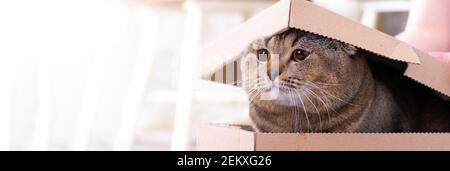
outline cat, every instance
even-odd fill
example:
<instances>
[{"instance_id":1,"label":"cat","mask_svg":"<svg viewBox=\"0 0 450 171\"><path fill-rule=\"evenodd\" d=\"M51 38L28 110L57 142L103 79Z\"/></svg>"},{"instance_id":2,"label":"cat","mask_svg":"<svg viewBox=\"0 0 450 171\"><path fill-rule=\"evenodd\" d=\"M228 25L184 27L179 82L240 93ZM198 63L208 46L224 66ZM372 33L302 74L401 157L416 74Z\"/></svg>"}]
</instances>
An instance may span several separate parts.
<instances>
[{"instance_id":1,"label":"cat","mask_svg":"<svg viewBox=\"0 0 450 171\"><path fill-rule=\"evenodd\" d=\"M363 133L396 132L445 132L450 130L450 105L427 91L423 86L411 86L410 80L402 76L388 79L397 74L392 74L388 67L384 68L371 67L362 50L352 45L311 33L296 29L289 29L278 34L253 41L241 54L242 86L249 96L250 106L250 116L254 129L259 132L282 133L311 132L340 132ZM374 70L378 69L380 74L384 72L386 76L374 76ZM398 84L396 80L402 80Z\"/></svg>"}]
</instances>

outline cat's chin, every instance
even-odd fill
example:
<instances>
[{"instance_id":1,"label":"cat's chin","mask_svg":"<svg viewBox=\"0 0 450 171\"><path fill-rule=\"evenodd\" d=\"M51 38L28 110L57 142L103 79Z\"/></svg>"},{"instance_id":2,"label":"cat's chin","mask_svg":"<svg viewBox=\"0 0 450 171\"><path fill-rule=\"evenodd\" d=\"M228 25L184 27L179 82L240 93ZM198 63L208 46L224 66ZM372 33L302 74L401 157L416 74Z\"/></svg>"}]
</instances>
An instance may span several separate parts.
<instances>
[{"instance_id":1,"label":"cat's chin","mask_svg":"<svg viewBox=\"0 0 450 171\"><path fill-rule=\"evenodd\" d=\"M260 101L264 101L272 103L283 106L291 106L293 107L298 106L299 102L300 104L299 98L300 97L291 92L285 91L281 89L273 88L272 89L268 89L262 92L259 98Z\"/></svg>"}]
</instances>

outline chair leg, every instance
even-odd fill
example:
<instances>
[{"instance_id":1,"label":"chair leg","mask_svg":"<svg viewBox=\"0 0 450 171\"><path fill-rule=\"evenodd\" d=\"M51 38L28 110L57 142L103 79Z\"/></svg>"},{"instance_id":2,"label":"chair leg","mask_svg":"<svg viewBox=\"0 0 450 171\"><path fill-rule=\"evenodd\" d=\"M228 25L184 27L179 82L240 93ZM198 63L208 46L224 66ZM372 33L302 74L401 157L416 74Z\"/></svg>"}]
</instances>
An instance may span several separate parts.
<instances>
[{"instance_id":1,"label":"chair leg","mask_svg":"<svg viewBox=\"0 0 450 171\"><path fill-rule=\"evenodd\" d=\"M109 55L108 51L112 48L109 47L112 45L102 45L98 50L94 57L92 67L87 80L85 89L83 91L83 97L79 117L77 121L77 126L75 134L73 150L77 151L81 151L86 150L89 142L90 133L96 114L98 110L102 92L105 82L105 78L107 74L107 69L109 65L110 61Z\"/></svg>"},{"instance_id":2,"label":"chair leg","mask_svg":"<svg viewBox=\"0 0 450 171\"><path fill-rule=\"evenodd\" d=\"M1 93L0 100L0 151L5 151L9 150L10 146L11 128L10 130L11 124L11 117L10 119L11 113L11 94L13 87L13 59L11 55L6 55L0 58L0 95Z\"/></svg>"},{"instance_id":3,"label":"chair leg","mask_svg":"<svg viewBox=\"0 0 450 171\"><path fill-rule=\"evenodd\" d=\"M184 7L186 11L186 24L184 41L182 45L182 50L180 58L181 60L179 73L179 80L178 84L176 109L173 134L172 136L171 150L187 150L189 145L191 129L191 111L193 91L193 87L196 79L198 79L196 73L199 56L200 40L202 25L202 11L196 2L192 0L185 1Z\"/></svg>"},{"instance_id":4,"label":"chair leg","mask_svg":"<svg viewBox=\"0 0 450 171\"><path fill-rule=\"evenodd\" d=\"M140 43L138 57L131 81L128 89L128 93L125 98L122 110L122 118L119 126L119 130L116 138L114 144L114 150L131 150L133 145L133 141L135 129L137 118L147 94L147 89L150 78L151 70L154 59L154 56L157 43L157 38L159 26L159 17L156 13L152 13L152 12L146 15L153 15L150 20L153 22L148 22L145 27L147 31L145 33Z\"/></svg>"},{"instance_id":5,"label":"chair leg","mask_svg":"<svg viewBox=\"0 0 450 171\"><path fill-rule=\"evenodd\" d=\"M38 92L37 103L38 101L36 112L35 125L35 129L32 146L32 150L39 150L37 151L47 150L48 146L50 142L50 137L53 113L53 101L51 93L51 86L50 71L49 71L52 58L49 56L43 55L38 57L38 62L37 66L38 70L37 72L38 76L38 82L37 86Z\"/></svg>"}]
</instances>

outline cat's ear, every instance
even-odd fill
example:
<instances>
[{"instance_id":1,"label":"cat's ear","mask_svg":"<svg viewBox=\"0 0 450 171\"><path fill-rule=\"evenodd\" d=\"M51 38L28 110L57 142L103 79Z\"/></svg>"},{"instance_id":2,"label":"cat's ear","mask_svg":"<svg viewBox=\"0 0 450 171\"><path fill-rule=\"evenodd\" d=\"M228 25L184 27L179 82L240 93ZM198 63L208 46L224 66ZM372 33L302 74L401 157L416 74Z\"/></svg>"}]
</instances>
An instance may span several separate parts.
<instances>
[{"instance_id":1,"label":"cat's ear","mask_svg":"<svg viewBox=\"0 0 450 171\"><path fill-rule=\"evenodd\" d=\"M343 49L347 54L351 55L355 55L357 51L357 48L355 46L348 44L344 43L342 47L343 47Z\"/></svg>"}]
</instances>

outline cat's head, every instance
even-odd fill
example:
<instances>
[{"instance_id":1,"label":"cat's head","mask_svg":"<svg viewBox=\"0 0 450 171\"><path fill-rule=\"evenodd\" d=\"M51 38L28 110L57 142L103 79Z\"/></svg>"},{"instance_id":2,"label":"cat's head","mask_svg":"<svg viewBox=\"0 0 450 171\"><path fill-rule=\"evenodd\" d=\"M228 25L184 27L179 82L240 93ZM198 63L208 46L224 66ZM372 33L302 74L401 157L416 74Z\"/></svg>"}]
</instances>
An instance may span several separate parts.
<instances>
[{"instance_id":1,"label":"cat's head","mask_svg":"<svg viewBox=\"0 0 450 171\"><path fill-rule=\"evenodd\" d=\"M290 107L295 107L299 110L312 113L323 112L326 110L331 110L350 102L359 87L364 76L364 67L366 67L364 60L360 57L356 56L357 50L354 46L321 36L294 29L289 30L273 36L257 40L251 43L242 55L241 67L242 73L242 85L249 95L251 103L255 104L262 108L275 112L283 112Z\"/></svg>"}]
</instances>

